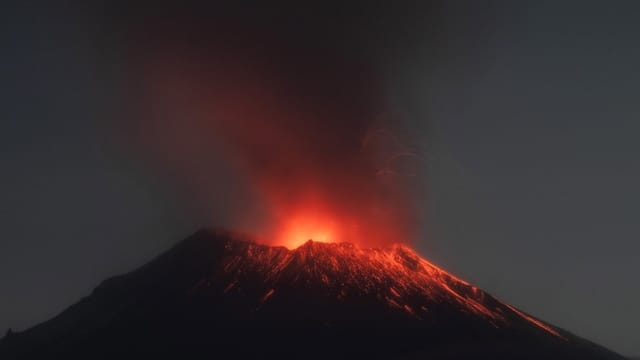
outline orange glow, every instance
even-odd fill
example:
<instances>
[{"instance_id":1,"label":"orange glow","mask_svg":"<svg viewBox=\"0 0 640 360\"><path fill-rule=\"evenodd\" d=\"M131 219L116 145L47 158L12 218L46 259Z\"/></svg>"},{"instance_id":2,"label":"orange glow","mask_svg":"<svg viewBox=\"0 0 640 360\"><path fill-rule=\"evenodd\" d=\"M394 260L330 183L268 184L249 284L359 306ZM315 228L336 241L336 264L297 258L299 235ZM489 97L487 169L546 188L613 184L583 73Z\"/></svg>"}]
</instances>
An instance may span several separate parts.
<instances>
[{"instance_id":1,"label":"orange glow","mask_svg":"<svg viewBox=\"0 0 640 360\"><path fill-rule=\"evenodd\" d=\"M278 238L276 245L281 245L291 249L296 248L309 240L328 243L336 241L336 226L335 222L317 215L312 214L305 216L298 216L285 223L281 234Z\"/></svg>"}]
</instances>

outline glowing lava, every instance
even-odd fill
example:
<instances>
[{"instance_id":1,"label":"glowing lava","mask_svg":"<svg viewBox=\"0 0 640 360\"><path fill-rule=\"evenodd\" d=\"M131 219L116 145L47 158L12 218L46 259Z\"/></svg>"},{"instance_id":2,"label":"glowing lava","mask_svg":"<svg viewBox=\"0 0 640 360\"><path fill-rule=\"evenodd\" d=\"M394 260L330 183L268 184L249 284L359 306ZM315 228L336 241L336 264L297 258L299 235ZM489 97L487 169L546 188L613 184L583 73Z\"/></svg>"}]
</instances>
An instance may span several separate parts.
<instances>
[{"instance_id":1,"label":"glowing lava","mask_svg":"<svg viewBox=\"0 0 640 360\"><path fill-rule=\"evenodd\" d=\"M288 289L303 285L317 290L316 295L327 296L341 302L348 298L369 299L376 303L382 303L393 312L421 321L434 318L443 304L463 316L479 319L497 329L526 326L561 339L566 339L555 328L495 298L474 286L450 274L422 258L409 247L397 244L381 249L362 247L346 242L334 243L322 243L315 241L302 240L315 231L316 235L332 241L331 228L314 228L313 225L324 225L323 219L301 218L292 221L287 246L295 249L268 246L237 240L223 231L217 230L214 236L228 239L224 245L225 252L221 265L225 272L226 285L223 292L229 295L243 291L242 281L252 274L259 277L261 286L258 292L261 303L256 305L263 309L278 302Z\"/></svg>"},{"instance_id":2,"label":"glowing lava","mask_svg":"<svg viewBox=\"0 0 640 360\"><path fill-rule=\"evenodd\" d=\"M338 225L335 221L327 217L316 214L311 214L294 217L285 223L275 245L281 245L291 249L295 249L309 240L326 243L337 242L339 234Z\"/></svg>"}]
</instances>

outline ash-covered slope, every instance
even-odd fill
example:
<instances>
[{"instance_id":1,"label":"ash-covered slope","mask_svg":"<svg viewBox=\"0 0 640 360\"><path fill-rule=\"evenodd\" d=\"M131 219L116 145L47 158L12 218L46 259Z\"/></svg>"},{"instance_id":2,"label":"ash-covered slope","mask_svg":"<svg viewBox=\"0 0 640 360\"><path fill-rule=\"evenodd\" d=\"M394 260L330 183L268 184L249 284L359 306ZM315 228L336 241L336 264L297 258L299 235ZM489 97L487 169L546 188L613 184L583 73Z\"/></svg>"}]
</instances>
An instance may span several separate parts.
<instances>
[{"instance_id":1,"label":"ash-covered slope","mask_svg":"<svg viewBox=\"0 0 640 360\"><path fill-rule=\"evenodd\" d=\"M530 359L622 359L618 355L532 317L430 264L406 246L396 246L385 250L359 248L349 244L330 244L310 242L294 250L258 245L221 230L204 230L195 234L145 266L128 274L106 280L88 296L53 319L24 332L9 335L0 342L0 359L25 358L201 358L316 358L455 359L459 358Z\"/></svg>"}]
</instances>

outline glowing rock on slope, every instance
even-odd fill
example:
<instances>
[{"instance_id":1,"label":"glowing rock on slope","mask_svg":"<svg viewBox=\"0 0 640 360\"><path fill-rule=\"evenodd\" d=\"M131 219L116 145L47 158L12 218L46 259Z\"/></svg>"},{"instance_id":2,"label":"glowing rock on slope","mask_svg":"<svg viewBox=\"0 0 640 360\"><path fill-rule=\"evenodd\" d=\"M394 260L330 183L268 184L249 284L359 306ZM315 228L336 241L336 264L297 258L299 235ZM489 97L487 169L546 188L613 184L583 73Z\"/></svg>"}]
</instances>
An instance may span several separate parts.
<instances>
[{"instance_id":1,"label":"glowing rock on slope","mask_svg":"<svg viewBox=\"0 0 640 360\"><path fill-rule=\"evenodd\" d=\"M280 286L295 287L301 282L305 284L315 283L320 285L322 293L334 294L339 300L348 291L352 297L373 297L385 303L389 307L416 319L429 319L431 308L447 303L461 313L483 319L496 328L505 328L517 323L523 323L560 338L565 338L552 327L499 300L428 262L407 246L397 244L384 249L366 248L349 243L325 243L308 240L302 245L297 242L290 242L292 250L230 239L225 246L230 256L223 259L223 267L232 284L239 283L247 273L260 273L264 278L264 285L268 287L261 301L269 303Z\"/></svg>"}]
</instances>

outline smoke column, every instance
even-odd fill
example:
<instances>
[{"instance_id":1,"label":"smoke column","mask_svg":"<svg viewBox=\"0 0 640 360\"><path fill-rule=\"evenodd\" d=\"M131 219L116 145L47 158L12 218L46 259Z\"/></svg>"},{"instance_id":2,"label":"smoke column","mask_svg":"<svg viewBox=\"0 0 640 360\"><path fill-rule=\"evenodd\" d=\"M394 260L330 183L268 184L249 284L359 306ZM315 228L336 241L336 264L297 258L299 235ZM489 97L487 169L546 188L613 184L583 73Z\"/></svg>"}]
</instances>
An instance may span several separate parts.
<instances>
[{"instance_id":1,"label":"smoke column","mask_svg":"<svg viewBox=\"0 0 640 360\"><path fill-rule=\"evenodd\" d=\"M133 32L133 72L142 101L137 105L141 113L134 127L135 140L155 164L165 169L198 201L211 202L231 213L233 223L268 243L294 247L309 239L320 241L346 241L371 246L410 241L414 236L419 213L413 200L419 196L406 180L417 175L404 164L416 157L395 135L376 67L358 32L357 18L347 11L341 15L330 14L331 8L291 8L285 11L262 7L248 11L230 8L222 15L215 13L198 14L192 9L182 12L169 11L147 16ZM240 208L212 196L210 187L220 186L216 180L220 173L220 158L238 180L227 187L249 194Z\"/></svg>"}]
</instances>

